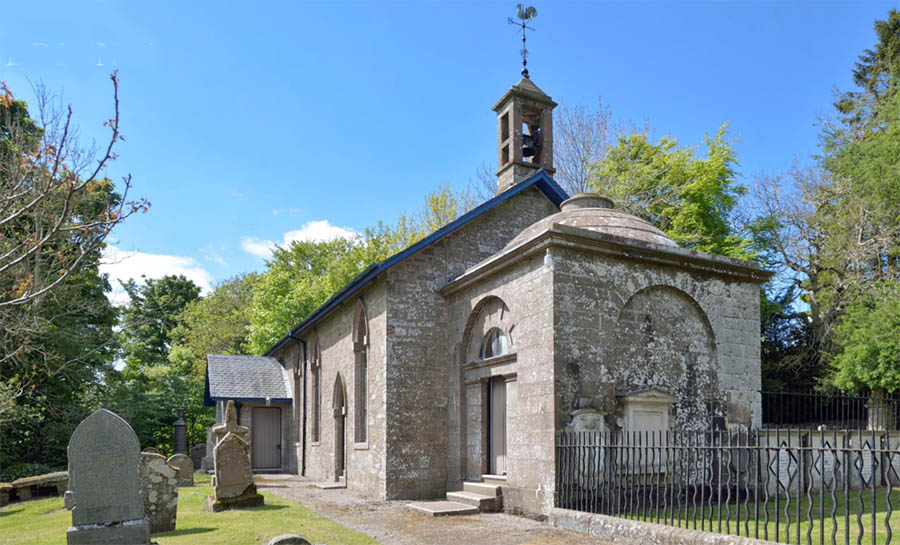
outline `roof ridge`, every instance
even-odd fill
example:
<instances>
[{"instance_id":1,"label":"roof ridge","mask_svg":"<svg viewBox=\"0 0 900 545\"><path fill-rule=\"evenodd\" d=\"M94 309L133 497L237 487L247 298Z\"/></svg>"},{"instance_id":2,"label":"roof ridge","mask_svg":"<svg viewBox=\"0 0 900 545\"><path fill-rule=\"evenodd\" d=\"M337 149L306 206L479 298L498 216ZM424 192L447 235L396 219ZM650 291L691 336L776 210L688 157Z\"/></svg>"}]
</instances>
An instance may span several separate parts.
<instances>
[{"instance_id":1,"label":"roof ridge","mask_svg":"<svg viewBox=\"0 0 900 545\"><path fill-rule=\"evenodd\" d=\"M380 274L406 258L435 242L512 197L533 186L537 188L558 207L569 196L543 168L533 175L495 196L423 238L379 263L370 265L339 290L323 304L318 307L286 335L266 351L263 355L270 356L296 335L325 315L337 305L352 295Z\"/></svg>"}]
</instances>

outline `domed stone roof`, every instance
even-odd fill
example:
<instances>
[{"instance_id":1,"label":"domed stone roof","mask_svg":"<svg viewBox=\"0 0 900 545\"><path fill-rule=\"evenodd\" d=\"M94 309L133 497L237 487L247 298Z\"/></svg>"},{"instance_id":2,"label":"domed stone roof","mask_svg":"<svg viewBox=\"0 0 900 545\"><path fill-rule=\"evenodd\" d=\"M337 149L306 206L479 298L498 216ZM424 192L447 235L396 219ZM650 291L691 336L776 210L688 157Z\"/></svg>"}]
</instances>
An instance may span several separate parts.
<instances>
[{"instance_id":1,"label":"domed stone roof","mask_svg":"<svg viewBox=\"0 0 900 545\"><path fill-rule=\"evenodd\" d=\"M647 222L632 215L612 209L612 200L596 194L580 193L562 202L560 212L539 220L521 232L504 249L513 248L547 230L554 224L559 224L616 236L622 238L671 247L679 246L661 231Z\"/></svg>"}]
</instances>

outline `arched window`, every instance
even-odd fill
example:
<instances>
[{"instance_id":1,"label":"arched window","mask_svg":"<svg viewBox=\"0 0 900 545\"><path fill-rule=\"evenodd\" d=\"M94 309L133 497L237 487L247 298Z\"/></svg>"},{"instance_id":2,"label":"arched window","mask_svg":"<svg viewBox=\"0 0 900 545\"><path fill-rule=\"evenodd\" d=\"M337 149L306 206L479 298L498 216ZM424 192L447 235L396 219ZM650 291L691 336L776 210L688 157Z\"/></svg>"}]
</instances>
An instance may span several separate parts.
<instances>
[{"instance_id":1,"label":"arched window","mask_svg":"<svg viewBox=\"0 0 900 545\"><path fill-rule=\"evenodd\" d=\"M311 356L311 375L312 405L311 410L312 414L311 429L311 441L316 442L320 442L321 403L321 370L319 348L317 339L314 336L312 344Z\"/></svg>"},{"instance_id":2,"label":"arched window","mask_svg":"<svg viewBox=\"0 0 900 545\"><path fill-rule=\"evenodd\" d=\"M485 335L481 347L479 357L483 359L505 355L508 353L508 344L506 336L499 328L493 327Z\"/></svg>"},{"instance_id":3,"label":"arched window","mask_svg":"<svg viewBox=\"0 0 900 545\"><path fill-rule=\"evenodd\" d=\"M368 358L368 326L366 312L362 302L358 300L353 325L354 373L354 442L359 443L367 442L367 426L368 382L367 370Z\"/></svg>"}]
</instances>

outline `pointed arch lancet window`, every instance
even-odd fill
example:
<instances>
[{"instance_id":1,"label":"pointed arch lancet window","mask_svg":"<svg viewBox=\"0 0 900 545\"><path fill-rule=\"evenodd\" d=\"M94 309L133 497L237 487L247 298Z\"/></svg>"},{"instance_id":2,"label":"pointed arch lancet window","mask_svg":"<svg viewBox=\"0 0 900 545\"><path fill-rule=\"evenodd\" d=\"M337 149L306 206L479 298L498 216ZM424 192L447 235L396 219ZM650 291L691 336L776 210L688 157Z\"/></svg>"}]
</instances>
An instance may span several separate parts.
<instances>
[{"instance_id":1,"label":"pointed arch lancet window","mask_svg":"<svg viewBox=\"0 0 900 545\"><path fill-rule=\"evenodd\" d=\"M357 304L353 327L354 369L354 443L365 443L368 439L367 427L368 413L368 340L368 322L365 308L361 300Z\"/></svg>"},{"instance_id":2,"label":"pointed arch lancet window","mask_svg":"<svg viewBox=\"0 0 900 545\"><path fill-rule=\"evenodd\" d=\"M507 338L501 329L494 327L489 330L485 335L480 350L480 359L485 359L505 355L508 353L508 343Z\"/></svg>"}]
</instances>

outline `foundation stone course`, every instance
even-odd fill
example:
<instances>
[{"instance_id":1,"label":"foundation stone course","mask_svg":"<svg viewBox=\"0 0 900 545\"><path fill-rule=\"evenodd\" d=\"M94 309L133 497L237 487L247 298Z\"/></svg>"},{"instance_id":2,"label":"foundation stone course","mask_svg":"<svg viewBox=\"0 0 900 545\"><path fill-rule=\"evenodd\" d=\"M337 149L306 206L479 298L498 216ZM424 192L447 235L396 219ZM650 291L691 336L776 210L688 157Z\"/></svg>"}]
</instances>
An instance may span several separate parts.
<instances>
[{"instance_id":1,"label":"foundation stone course","mask_svg":"<svg viewBox=\"0 0 900 545\"><path fill-rule=\"evenodd\" d=\"M150 534L176 530L178 495L178 474L177 469L168 464L163 456L150 453L142 453L138 466L139 479L142 499L144 503L144 512L150 523Z\"/></svg>"},{"instance_id":2,"label":"foundation stone course","mask_svg":"<svg viewBox=\"0 0 900 545\"><path fill-rule=\"evenodd\" d=\"M129 424L117 415L102 408L82 421L71 436L68 447L68 471L71 501L75 502L72 511L72 525L67 532L67 545L96 544L135 545L149 545L149 523L144 514L143 502L140 496L137 465L141 455L139 441Z\"/></svg>"}]
</instances>

